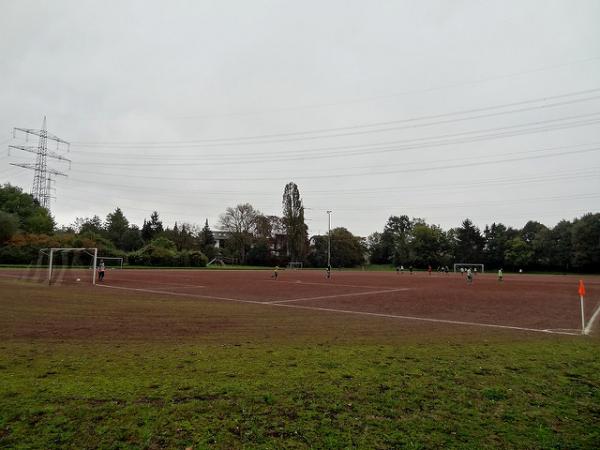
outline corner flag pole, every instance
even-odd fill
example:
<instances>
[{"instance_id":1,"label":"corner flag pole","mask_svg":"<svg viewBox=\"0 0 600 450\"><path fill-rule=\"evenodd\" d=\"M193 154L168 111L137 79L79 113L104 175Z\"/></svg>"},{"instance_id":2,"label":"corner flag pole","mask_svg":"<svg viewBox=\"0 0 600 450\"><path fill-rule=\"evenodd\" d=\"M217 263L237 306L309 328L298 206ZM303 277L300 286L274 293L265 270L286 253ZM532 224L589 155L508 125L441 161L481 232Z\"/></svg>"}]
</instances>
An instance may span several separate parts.
<instances>
[{"instance_id":1,"label":"corner flag pole","mask_svg":"<svg viewBox=\"0 0 600 450\"><path fill-rule=\"evenodd\" d=\"M580 298L581 314L582 330L582 334L585 333L585 329L584 308L584 297L586 293L585 291L585 287L582 279L579 282L579 287L578 291Z\"/></svg>"}]
</instances>

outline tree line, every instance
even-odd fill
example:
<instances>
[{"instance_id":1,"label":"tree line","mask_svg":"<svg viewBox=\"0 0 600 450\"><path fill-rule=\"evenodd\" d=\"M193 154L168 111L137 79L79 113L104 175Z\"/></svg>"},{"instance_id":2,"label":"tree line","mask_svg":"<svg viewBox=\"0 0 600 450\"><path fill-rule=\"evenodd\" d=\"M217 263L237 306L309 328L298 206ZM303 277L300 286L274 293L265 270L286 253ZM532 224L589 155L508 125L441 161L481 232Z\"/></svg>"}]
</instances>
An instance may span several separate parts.
<instances>
[{"instance_id":1,"label":"tree line","mask_svg":"<svg viewBox=\"0 0 600 450\"><path fill-rule=\"evenodd\" d=\"M7 184L0 187L0 263L36 263L40 248L57 247L97 247L102 255L123 257L131 265L176 266L203 266L216 257L241 264L271 266L284 265L291 261L302 261L306 266L326 267L328 259L328 249L331 244L331 262L333 267L354 267L369 263L421 268L450 266L454 263L482 263L491 268L503 268L507 270L572 271L600 272L600 214L587 214L571 221L563 220L552 228L531 220L520 230L496 222L481 230L466 218L459 227L446 230L420 219L402 215L389 217L381 232L376 232L365 238L356 236L343 227L333 228L329 235L316 235L309 238L300 191L295 183L291 182L284 187L281 216L264 214L248 203L227 207L219 219L218 230L213 231L206 219L203 226L177 221L172 227L164 226L156 210L140 226L130 222L119 207L102 219L97 215L77 219L68 226L57 226L49 212L18 187ZM215 232L224 234L218 247Z\"/></svg>"},{"instance_id":2,"label":"tree line","mask_svg":"<svg viewBox=\"0 0 600 450\"><path fill-rule=\"evenodd\" d=\"M429 225L424 220L416 218L411 219L407 216L390 216L382 232L373 233L366 239L371 263L413 265L417 267L436 267L450 265L454 263L481 263L493 269L501 268L512 270L560 271L565 272L573 271L596 272L600 271L600 214L589 213L572 221L562 220L551 229L537 221L528 221L522 229L517 229L498 223L487 224L483 231L474 225L471 220L465 219L459 227L445 231L435 225Z\"/></svg>"}]
</instances>

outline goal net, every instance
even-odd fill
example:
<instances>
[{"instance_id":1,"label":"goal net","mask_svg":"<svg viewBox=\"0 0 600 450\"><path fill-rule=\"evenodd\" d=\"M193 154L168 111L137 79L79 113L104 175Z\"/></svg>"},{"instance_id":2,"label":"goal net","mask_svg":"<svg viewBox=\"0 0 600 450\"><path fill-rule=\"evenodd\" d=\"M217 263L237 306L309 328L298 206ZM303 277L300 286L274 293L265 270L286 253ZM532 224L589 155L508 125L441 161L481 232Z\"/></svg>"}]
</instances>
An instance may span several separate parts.
<instances>
[{"instance_id":1,"label":"goal net","mask_svg":"<svg viewBox=\"0 0 600 450\"><path fill-rule=\"evenodd\" d=\"M45 275L42 279L51 285L55 284L96 283L97 255L98 251L97 248L51 248L40 250L40 255L38 267L45 271Z\"/></svg>"},{"instance_id":2,"label":"goal net","mask_svg":"<svg viewBox=\"0 0 600 450\"><path fill-rule=\"evenodd\" d=\"M480 273L484 273L484 264L468 263L454 263L453 268L454 272L460 272L462 268L465 271L470 268L474 271L476 271Z\"/></svg>"},{"instance_id":3,"label":"goal net","mask_svg":"<svg viewBox=\"0 0 600 450\"><path fill-rule=\"evenodd\" d=\"M292 261L287 264L287 268L290 269L302 269L303 267L303 263L299 261Z\"/></svg>"}]
</instances>

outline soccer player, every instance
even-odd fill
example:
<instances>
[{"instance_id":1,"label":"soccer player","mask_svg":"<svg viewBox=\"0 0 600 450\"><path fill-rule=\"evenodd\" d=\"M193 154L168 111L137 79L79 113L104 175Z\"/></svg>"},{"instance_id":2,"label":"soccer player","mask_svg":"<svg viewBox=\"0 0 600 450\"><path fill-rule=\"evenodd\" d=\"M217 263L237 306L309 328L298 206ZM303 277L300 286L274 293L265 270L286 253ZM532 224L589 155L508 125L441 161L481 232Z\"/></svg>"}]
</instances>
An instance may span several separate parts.
<instances>
[{"instance_id":1,"label":"soccer player","mask_svg":"<svg viewBox=\"0 0 600 450\"><path fill-rule=\"evenodd\" d=\"M105 273L105 264L103 260L101 258L98 269L99 281L103 281Z\"/></svg>"},{"instance_id":2,"label":"soccer player","mask_svg":"<svg viewBox=\"0 0 600 450\"><path fill-rule=\"evenodd\" d=\"M273 278L276 280L278 279L278 273L279 267L277 266L275 266L274 271L272 277Z\"/></svg>"},{"instance_id":3,"label":"soccer player","mask_svg":"<svg viewBox=\"0 0 600 450\"><path fill-rule=\"evenodd\" d=\"M432 270L432 269L431 265L428 265L428 272L429 276L431 276Z\"/></svg>"},{"instance_id":4,"label":"soccer player","mask_svg":"<svg viewBox=\"0 0 600 450\"><path fill-rule=\"evenodd\" d=\"M326 278L329 279L331 278L331 265L328 265L326 269Z\"/></svg>"},{"instance_id":5,"label":"soccer player","mask_svg":"<svg viewBox=\"0 0 600 450\"><path fill-rule=\"evenodd\" d=\"M468 268L467 271L467 281L468 283L472 283L473 279L473 274L470 268Z\"/></svg>"},{"instance_id":6,"label":"soccer player","mask_svg":"<svg viewBox=\"0 0 600 450\"><path fill-rule=\"evenodd\" d=\"M412 276L413 273L413 267L411 264L409 267L409 271Z\"/></svg>"},{"instance_id":7,"label":"soccer player","mask_svg":"<svg viewBox=\"0 0 600 450\"><path fill-rule=\"evenodd\" d=\"M501 267L498 271L498 281L501 282L503 281L503 271Z\"/></svg>"}]
</instances>

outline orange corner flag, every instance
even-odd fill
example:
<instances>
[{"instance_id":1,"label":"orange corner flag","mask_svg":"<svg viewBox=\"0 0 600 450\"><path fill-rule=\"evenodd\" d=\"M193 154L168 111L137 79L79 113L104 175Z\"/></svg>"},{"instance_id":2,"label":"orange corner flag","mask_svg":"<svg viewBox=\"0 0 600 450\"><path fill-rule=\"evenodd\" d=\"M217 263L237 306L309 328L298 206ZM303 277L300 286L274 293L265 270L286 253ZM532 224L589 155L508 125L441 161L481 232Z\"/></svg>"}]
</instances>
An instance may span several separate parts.
<instances>
[{"instance_id":1,"label":"orange corner flag","mask_svg":"<svg viewBox=\"0 0 600 450\"><path fill-rule=\"evenodd\" d=\"M579 283L579 287L578 292L581 297L584 297L586 294L585 287L582 279L581 281L580 279Z\"/></svg>"}]
</instances>

